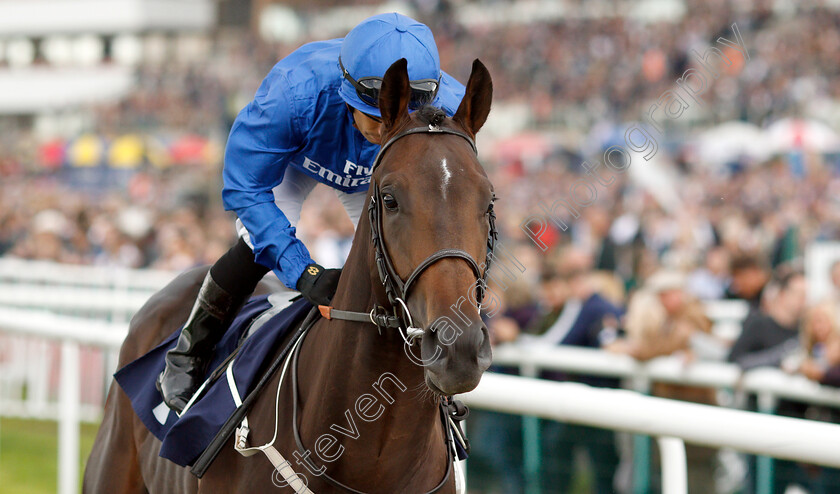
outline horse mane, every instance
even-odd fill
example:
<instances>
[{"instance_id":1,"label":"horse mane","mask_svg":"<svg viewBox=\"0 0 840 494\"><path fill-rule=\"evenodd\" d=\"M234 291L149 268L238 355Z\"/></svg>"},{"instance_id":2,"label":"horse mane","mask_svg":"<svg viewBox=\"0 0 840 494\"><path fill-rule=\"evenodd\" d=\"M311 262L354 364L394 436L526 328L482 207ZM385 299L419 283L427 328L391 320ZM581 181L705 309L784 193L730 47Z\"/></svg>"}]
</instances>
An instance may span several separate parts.
<instances>
[{"instance_id":1,"label":"horse mane","mask_svg":"<svg viewBox=\"0 0 840 494\"><path fill-rule=\"evenodd\" d=\"M415 114L421 122L428 125L439 126L443 124L444 120L447 116L446 112L442 109L428 104L421 107Z\"/></svg>"}]
</instances>

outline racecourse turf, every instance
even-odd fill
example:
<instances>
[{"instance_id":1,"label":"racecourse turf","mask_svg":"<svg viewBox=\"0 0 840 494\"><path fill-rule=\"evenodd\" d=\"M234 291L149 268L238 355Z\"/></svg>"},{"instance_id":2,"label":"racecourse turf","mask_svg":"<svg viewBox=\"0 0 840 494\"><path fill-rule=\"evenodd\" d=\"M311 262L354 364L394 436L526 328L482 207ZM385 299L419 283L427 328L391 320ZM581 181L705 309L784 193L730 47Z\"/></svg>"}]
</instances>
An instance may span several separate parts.
<instances>
[{"instance_id":1,"label":"racecourse turf","mask_svg":"<svg viewBox=\"0 0 840 494\"><path fill-rule=\"evenodd\" d=\"M53 494L57 492L58 422L6 418L0 417L0 494ZM80 483L84 464L92 447L98 424L83 424L80 433Z\"/></svg>"},{"instance_id":2,"label":"racecourse turf","mask_svg":"<svg viewBox=\"0 0 840 494\"><path fill-rule=\"evenodd\" d=\"M58 427L56 422L50 421L15 419L0 417L0 494L53 494L57 492L57 442ZM83 424L80 433L80 460L79 471L80 485L85 462L92 448L98 424ZM571 493L576 494L588 492L590 480L588 475L578 475ZM475 487L481 486L481 479L471 477ZM497 492L490 489L483 492Z\"/></svg>"}]
</instances>

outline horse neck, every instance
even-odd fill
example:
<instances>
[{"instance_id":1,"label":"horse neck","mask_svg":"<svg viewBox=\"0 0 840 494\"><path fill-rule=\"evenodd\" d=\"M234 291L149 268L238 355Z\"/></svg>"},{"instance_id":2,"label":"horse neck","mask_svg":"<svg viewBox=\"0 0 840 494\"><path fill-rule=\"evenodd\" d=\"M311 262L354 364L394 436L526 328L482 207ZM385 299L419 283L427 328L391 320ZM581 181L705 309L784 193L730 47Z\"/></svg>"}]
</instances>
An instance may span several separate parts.
<instances>
[{"instance_id":1,"label":"horse neck","mask_svg":"<svg viewBox=\"0 0 840 494\"><path fill-rule=\"evenodd\" d=\"M299 375L303 416L301 432L309 448L321 434L330 433L337 437L349 452L356 454L373 454L367 458L387 457L386 453L439 449L441 455L444 451L437 402L424 383L423 368L411 362L404 352L404 342L395 329L381 328L381 334L373 324L321 319L311 330L301 350ZM362 215L332 304L333 308L368 313L384 293L381 284L372 282L373 258L368 215ZM346 413L352 415L360 437L355 441L337 434L330 426L349 427ZM362 420L358 411L358 402L369 403L371 397L377 401L367 412L373 416L381 404L385 409L379 417L371 421ZM419 348L412 348L419 356Z\"/></svg>"}]
</instances>

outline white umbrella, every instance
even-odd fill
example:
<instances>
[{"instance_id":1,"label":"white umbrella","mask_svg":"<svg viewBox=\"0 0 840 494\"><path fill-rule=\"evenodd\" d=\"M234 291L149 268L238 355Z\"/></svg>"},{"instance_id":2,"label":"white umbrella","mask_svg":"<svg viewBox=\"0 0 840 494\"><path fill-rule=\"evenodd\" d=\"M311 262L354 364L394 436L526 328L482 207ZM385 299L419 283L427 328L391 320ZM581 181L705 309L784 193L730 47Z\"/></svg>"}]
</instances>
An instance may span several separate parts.
<instances>
[{"instance_id":1,"label":"white umbrella","mask_svg":"<svg viewBox=\"0 0 840 494\"><path fill-rule=\"evenodd\" d=\"M768 127L765 132L774 152L787 152L797 150L825 153L840 151L840 135L829 126L821 121L787 118L777 121Z\"/></svg>"},{"instance_id":2,"label":"white umbrella","mask_svg":"<svg viewBox=\"0 0 840 494\"><path fill-rule=\"evenodd\" d=\"M629 12L629 17L642 22L652 23L661 22L669 22L674 23L678 22L685 17L687 9L684 2L680 0L642 0L635 5Z\"/></svg>"},{"instance_id":3,"label":"white umbrella","mask_svg":"<svg viewBox=\"0 0 840 494\"><path fill-rule=\"evenodd\" d=\"M682 202L678 192L679 178L675 172L673 163L666 157L657 156L649 161L645 160L642 153L631 152L631 164L629 168L629 175L633 183L649 193L665 211L673 214L681 208Z\"/></svg>"},{"instance_id":4,"label":"white umbrella","mask_svg":"<svg viewBox=\"0 0 840 494\"><path fill-rule=\"evenodd\" d=\"M698 157L701 162L712 165L721 165L744 158L755 161L764 161L772 155L773 151L768 135L757 126L746 122L736 121L730 121L712 128L700 134L693 142Z\"/></svg>"}]
</instances>

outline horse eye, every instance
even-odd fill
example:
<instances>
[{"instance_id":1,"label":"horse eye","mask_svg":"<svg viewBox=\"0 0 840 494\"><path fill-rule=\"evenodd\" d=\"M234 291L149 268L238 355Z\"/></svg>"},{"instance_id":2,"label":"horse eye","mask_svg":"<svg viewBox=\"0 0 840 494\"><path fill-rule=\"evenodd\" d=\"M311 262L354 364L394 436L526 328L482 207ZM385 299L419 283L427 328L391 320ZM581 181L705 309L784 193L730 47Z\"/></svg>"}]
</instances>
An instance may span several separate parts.
<instances>
[{"instance_id":1,"label":"horse eye","mask_svg":"<svg viewBox=\"0 0 840 494\"><path fill-rule=\"evenodd\" d=\"M398 208L398 204L396 200L392 194L385 194L382 198L383 204L386 209L390 211L396 211Z\"/></svg>"}]
</instances>

